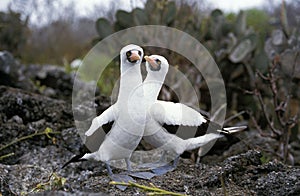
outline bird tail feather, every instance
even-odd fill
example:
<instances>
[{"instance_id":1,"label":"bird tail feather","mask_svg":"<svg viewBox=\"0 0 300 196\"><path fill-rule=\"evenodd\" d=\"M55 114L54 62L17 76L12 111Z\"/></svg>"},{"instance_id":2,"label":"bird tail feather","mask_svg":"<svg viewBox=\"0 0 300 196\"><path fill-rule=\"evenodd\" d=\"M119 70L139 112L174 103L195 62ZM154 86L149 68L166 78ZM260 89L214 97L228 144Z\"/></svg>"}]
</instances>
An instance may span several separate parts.
<instances>
[{"instance_id":1,"label":"bird tail feather","mask_svg":"<svg viewBox=\"0 0 300 196\"><path fill-rule=\"evenodd\" d=\"M224 137L224 135L217 133L210 133L208 134L194 138L190 138L185 141L187 141L186 150L192 150L200 147L203 146L208 143L214 140L218 139L222 137Z\"/></svg>"},{"instance_id":2,"label":"bird tail feather","mask_svg":"<svg viewBox=\"0 0 300 196\"><path fill-rule=\"evenodd\" d=\"M242 131L246 129L248 127L246 126L237 126L233 127L227 127L220 129L222 130L217 130L218 132L223 134L228 135Z\"/></svg>"},{"instance_id":3,"label":"bird tail feather","mask_svg":"<svg viewBox=\"0 0 300 196\"><path fill-rule=\"evenodd\" d=\"M233 127L227 127L220 129L217 130L217 133L211 133L201 136L194 138L190 138L186 140L187 144L186 150L192 150L200 147L214 140L215 140L225 136L223 135L228 135L242 131L248 127L246 126L237 126Z\"/></svg>"}]
</instances>

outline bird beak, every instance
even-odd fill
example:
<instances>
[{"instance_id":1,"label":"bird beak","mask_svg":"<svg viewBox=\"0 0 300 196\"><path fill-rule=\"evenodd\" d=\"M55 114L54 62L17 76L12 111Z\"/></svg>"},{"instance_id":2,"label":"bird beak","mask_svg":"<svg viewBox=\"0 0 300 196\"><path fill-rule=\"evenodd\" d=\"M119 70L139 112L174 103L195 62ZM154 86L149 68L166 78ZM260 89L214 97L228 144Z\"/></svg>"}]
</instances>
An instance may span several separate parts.
<instances>
[{"instance_id":1,"label":"bird beak","mask_svg":"<svg viewBox=\"0 0 300 196\"><path fill-rule=\"evenodd\" d=\"M150 65L153 69L157 69L158 67L158 66L154 59L148 56L144 56L144 58Z\"/></svg>"},{"instance_id":2,"label":"bird beak","mask_svg":"<svg viewBox=\"0 0 300 196\"><path fill-rule=\"evenodd\" d=\"M129 56L130 61L135 61L140 60L140 57L137 53L133 52L132 53L130 57Z\"/></svg>"}]
</instances>

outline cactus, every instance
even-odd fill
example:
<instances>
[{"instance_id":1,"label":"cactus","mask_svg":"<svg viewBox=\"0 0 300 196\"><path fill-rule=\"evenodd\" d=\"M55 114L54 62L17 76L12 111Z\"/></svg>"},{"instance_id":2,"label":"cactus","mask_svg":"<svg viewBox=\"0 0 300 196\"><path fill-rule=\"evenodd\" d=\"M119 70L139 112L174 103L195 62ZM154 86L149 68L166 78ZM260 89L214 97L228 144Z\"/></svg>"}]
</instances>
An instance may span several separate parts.
<instances>
[{"instance_id":1,"label":"cactus","mask_svg":"<svg viewBox=\"0 0 300 196\"><path fill-rule=\"evenodd\" d=\"M240 11L236 19L235 26L235 32L237 36L241 36L245 34L247 28L246 25L246 13L244 11Z\"/></svg>"},{"instance_id":2,"label":"cactus","mask_svg":"<svg viewBox=\"0 0 300 196\"><path fill-rule=\"evenodd\" d=\"M98 34L100 37L100 39L102 39L108 36L114 32L112 27L108 20L104 18L99 18L96 22L96 29L98 33Z\"/></svg>"},{"instance_id":3,"label":"cactus","mask_svg":"<svg viewBox=\"0 0 300 196\"><path fill-rule=\"evenodd\" d=\"M284 74L288 76L293 76L298 79L300 79L300 56L298 51L290 49L286 49L280 56L281 56L281 68Z\"/></svg>"},{"instance_id":4,"label":"cactus","mask_svg":"<svg viewBox=\"0 0 300 196\"><path fill-rule=\"evenodd\" d=\"M19 57L23 55L24 55L24 47L26 43L27 37L29 31L28 24L28 16L25 21L21 19L21 14L14 12L10 10L8 13L2 12L0 12L0 50L7 50L14 53L14 55L18 56Z\"/></svg>"},{"instance_id":5,"label":"cactus","mask_svg":"<svg viewBox=\"0 0 300 196\"><path fill-rule=\"evenodd\" d=\"M152 1L148 0L145 5L144 12L145 10L145 14L146 12L150 18L151 14L150 16L151 12L153 12L153 11L156 7L156 1Z\"/></svg>"},{"instance_id":6,"label":"cactus","mask_svg":"<svg viewBox=\"0 0 300 196\"><path fill-rule=\"evenodd\" d=\"M219 23L221 18L222 21L223 19L222 18L224 17L223 13L220 9L216 9L212 11L210 15L211 19L214 23Z\"/></svg>"},{"instance_id":7,"label":"cactus","mask_svg":"<svg viewBox=\"0 0 300 196\"><path fill-rule=\"evenodd\" d=\"M134 26L133 14L122 10L118 10L116 14L116 18L118 22L119 25L125 29L126 28Z\"/></svg>"},{"instance_id":8,"label":"cactus","mask_svg":"<svg viewBox=\"0 0 300 196\"><path fill-rule=\"evenodd\" d=\"M209 27L210 36L215 40L220 40L223 36L223 27L225 19L225 18L222 11L218 9L211 11Z\"/></svg>"},{"instance_id":9,"label":"cactus","mask_svg":"<svg viewBox=\"0 0 300 196\"><path fill-rule=\"evenodd\" d=\"M285 35L289 36L290 34L288 20L287 16L286 7L285 1L282 1L281 8L281 19L280 17L281 24L283 28Z\"/></svg>"},{"instance_id":10,"label":"cactus","mask_svg":"<svg viewBox=\"0 0 300 196\"><path fill-rule=\"evenodd\" d=\"M268 69L269 61L267 55L264 50L260 51L257 51L255 54L254 60L254 64L253 64L257 70L258 70L262 73L266 73L267 69Z\"/></svg>"},{"instance_id":11,"label":"cactus","mask_svg":"<svg viewBox=\"0 0 300 196\"><path fill-rule=\"evenodd\" d=\"M266 40L265 47L265 52L266 52L269 59L272 60L275 56L279 56L280 58L281 65L281 69L283 73L289 76L292 76L298 79L300 79L300 63L299 52L300 38L298 30L294 30L289 38L286 35L283 31L279 29L274 29L276 30L273 30L270 38Z\"/></svg>"},{"instance_id":12,"label":"cactus","mask_svg":"<svg viewBox=\"0 0 300 196\"><path fill-rule=\"evenodd\" d=\"M287 41L283 31L279 29L275 29L277 30L273 30L272 33L271 37L272 43L275 47L276 46L284 45L286 42Z\"/></svg>"},{"instance_id":13,"label":"cactus","mask_svg":"<svg viewBox=\"0 0 300 196\"><path fill-rule=\"evenodd\" d=\"M162 23L169 25L174 21L176 14L176 6L175 2L169 2L165 7L165 8L162 15Z\"/></svg>"},{"instance_id":14,"label":"cactus","mask_svg":"<svg viewBox=\"0 0 300 196\"><path fill-rule=\"evenodd\" d=\"M248 54L254 50L257 42L257 37L255 34L251 34L240 40L240 41L230 54L229 57L230 60L234 63L242 62Z\"/></svg>"},{"instance_id":15,"label":"cactus","mask_svg":"<svg viewBox=\"0 0 300 196\"><path fill-rule=\"evenodd\" d=\"M139 8L135 8L132 12L133 16L133 20L135 25L144 25L148 24L148 20L149 20L147 15L143 12L145 11Z\"/></svg>"}]
</instances>

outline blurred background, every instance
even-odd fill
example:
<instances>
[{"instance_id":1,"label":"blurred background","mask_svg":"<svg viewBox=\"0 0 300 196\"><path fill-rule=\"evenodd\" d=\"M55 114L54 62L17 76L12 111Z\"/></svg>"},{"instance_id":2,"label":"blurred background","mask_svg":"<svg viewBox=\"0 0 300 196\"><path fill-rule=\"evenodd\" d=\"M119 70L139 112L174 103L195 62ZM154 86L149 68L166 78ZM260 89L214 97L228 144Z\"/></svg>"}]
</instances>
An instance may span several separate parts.
<instances>
[{"instance_id":1,"label":"blurred background","mask_svg":"<svg viewBox=\"0 0 300 196\"><path fill-rule=\"evenodd\" d=\"M281 1L263 0L242 1L192 0L188 1L178 0L164 0L160 1L144 0L117 1L107 0L98 1L52 0L1 0L0 7L0 50L6 50L13 54L23 65L38 64L42 65L51 64L63 67L68 73L77 67L78 63L97 42L115 32L137 25L158 24L176 28L190 34L202 43L210 52L220 69L226 85L228 107L227 114L228 120L226 125L235 125L239 123L247 124L252 132L260 137L270 138L275 145L271 147L264 147L266 161L272 155L289 164L300 164L300 146L299 105L300 91L299 87L300 75L300 58L299 54L300 46L300 0ZM209 112L210 106L210 99L208 90L205 83L201 78L201 74L194 70L192 64L183 57L170 51L159 51L164 55L172 58L171 65L179 65L182 70L201 93L200 108ZM119 72L118 68L112 66L107 68L103 78L98 83L101 94L110 95L115 80L115 76ZM177 100L168 88L164 87L160 96L168 100Z\"/></svg>"},{"instance_id":2,"label":"blurred background","mask_svg":"<svg viewBox=\"0 0 300 196\"><path fill-rule=\"evenodd\" d=\"M231 31L235 35L240 30L231 28L236 21L239 14L239 9L244 9L245 15L245 24L241 23L238 25L241 31L248 28L257 33L259 37L258 44L262 44L262 40L271 35L271 31L275 28L281 26L281 1L261 0L239 2L234 0L223 2L212 0L205 0L199 1L193 0L187 1L179 0L168 3L168 1L161 1L156 3L144 0L116 1L109 0L101 1L92 0L86 1L62 0L2 0L0 5L1 17L1 35L0 39L1 43L0 49L10 51L25 63L48 63L61 65L66 62L70 62L77 58L83 57L92 47L96 40L101 39L109 33L132 26L146 24L160 24L181 29L191 34L204 44L215 37L222 38L219 34L229 35ZM286 16L290 27L296 27L299 19L298 12L299 1L286 1ZM210 22L217 23L225 27L221 29ZM99 19L103 17L108 24L103 30L105 23ZM209 32L212 28L222 30L222 31ZM212 12L215 8L219 8L220 11ZM217 36L211 33L219 33Z\"/></svg>"}]
</instances>

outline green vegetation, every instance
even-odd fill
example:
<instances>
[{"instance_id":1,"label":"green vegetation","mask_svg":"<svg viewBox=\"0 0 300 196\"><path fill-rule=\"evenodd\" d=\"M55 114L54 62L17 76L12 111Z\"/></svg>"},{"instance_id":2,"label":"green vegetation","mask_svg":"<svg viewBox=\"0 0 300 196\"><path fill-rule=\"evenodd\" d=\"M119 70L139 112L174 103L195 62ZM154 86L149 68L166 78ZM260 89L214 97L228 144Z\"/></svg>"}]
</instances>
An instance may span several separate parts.
<instances>
[{"instance_id":1,"label":"green vegetation","mask_svg":"<svg viewBox=\"0 0 300 196\"><path fill-rule=\"evenodd\" d=\"M31 193L34 193L47 191L54 190L58 190L64 187L64 186L66 182L66 178L60 176L53 172L49 175L49 176L46 182L42 182L37 184L30 192L24 192L20 195L27 195Z\"/></svg>"},{"instance_id":2,"label":"green vegetation","mask_svg":"<svg viewBox=\"0 0 300 196\"><path fill-rule=\"evenodd\" d=\"M15 55L16 56L20 57L22 53L22 49L26 43L28 34L29 32L29 28L27 27L28 21L26 20L21 20L21 16L20 13L12 12L14 11L9 11L8 13L0 12L0 50L4 50L13 51Z\"/></svg>"},{"instance_id":3,"label":"green vegetation","mask_svg":"<svg viewBox=\"0 0 300 196\"><path fill-rule=\"evenodd\" d=\"M60 132L56 132L51 129L52 128L47 127L44 131L35 133L29 135L14 139L14 140L9 143L2 146L0 146L0 152L5 149L16 143L21 142L21 141L30 139L36 136L46 135L49 139L51 139L54 144L56 141L56 139L49 134L60 134ZM0 156L0 160L14 155L14 153L10 153L5 155Z\"/></svg>"}]
</instances>

